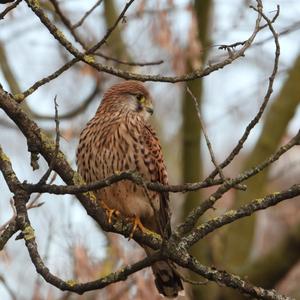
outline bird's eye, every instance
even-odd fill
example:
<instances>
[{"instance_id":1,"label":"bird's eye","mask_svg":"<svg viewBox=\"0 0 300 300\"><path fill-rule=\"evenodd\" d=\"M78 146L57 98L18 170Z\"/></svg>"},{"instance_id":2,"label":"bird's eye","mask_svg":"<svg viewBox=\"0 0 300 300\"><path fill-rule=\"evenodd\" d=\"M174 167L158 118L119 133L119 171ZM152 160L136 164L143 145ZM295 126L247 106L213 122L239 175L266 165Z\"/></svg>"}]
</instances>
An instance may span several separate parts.
<instances>
[{"instance_id":1,"label":"bird's eye","mask_svg":"<svg viewBox=\"0 0 300 300\"><path fill-rule=\"evenodd\" d=\"M141 103L144 102L145 99L143 95L142 94L138 94L137 96L136 94L136 99L139 100L137 101Z\"/></svg>"}]
</instances>

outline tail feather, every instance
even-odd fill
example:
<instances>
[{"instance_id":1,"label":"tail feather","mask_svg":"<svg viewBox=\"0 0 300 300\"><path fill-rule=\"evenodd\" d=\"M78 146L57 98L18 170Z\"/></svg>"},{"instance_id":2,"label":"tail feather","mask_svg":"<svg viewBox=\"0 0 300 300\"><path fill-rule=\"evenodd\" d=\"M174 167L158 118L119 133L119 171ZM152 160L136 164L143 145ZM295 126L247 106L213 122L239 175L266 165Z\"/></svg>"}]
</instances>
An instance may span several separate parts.
<instances>
[{"instance_id":1,"label":"tail feather","mask_svg":"<svg viewBox=\"0 0 300 300\"><path fill-rule=\"evenodd\" d=\"M151 266L155 277L155 284L159 293L169 298L174 298L178 296L179 292L183 290L183 286L180 277L173 267L170 262L166 261L158 261ZM144 247L145 250L148 256L149 255L154 252L151 248L145 247Z\"/></svg>"},{"instance_id":2,"label":"tail feather","mask_svg":"<svg viewBox=\"0 0 300 300\"><path fill-rule=\"evenodd\" d=\"M158 262L153 264L152 268L155 278L155 283L157 288L159 292L160 293L167 297L172 298L177 297L179 292L184 289L183 288L182 283L180 278L178 274L174 271L173 267L168 262L164 261L160 261Z\"/></svg>"}]
</instances>

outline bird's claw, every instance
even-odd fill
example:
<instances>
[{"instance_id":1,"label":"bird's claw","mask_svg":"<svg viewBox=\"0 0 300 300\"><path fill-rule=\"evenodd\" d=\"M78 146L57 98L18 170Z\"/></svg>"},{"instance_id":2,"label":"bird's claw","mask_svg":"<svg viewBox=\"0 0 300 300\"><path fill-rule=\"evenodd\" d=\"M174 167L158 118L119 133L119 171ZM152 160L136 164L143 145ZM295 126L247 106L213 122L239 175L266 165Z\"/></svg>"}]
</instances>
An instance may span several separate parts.
<instances>
[{"instance_id":1,"label":"bird's claw","mask_svg":"<svg viewBox=\"0 0 300 300\"><path fill-rule=\"evenodd\" d=\"M133 238L133 235L137 228L141 230L143 234L149 234L150 230L145 227L144 226L141 221L139 217L133 217L133 219L131 219L133 224L133 226L128 239L129 240Z\"/></svg>"},{"instance_id":2,"label":"bird's claw","mask_svg":"<svg viewBox=\"0 0 300 300\"><path fill-rule=\"evenodd\" d=\"M110 209L106 212L108 219L108 223L111 224L112 220L112 216L118 217L119 215L120 217L120 212L118 210L114 209Z\"/></svg>"},{"instance_id":3,"label":"bird's claw","mask_svg":"<svg viewBox=\"0 0 300 300\"><path fill-rule=\"evenodd\" d=\"M101 201L101 205L105 212L108 219L108 223L111 224L112 222L112 218L113 216L117 217L121 214L120 213L118 210L109 208L103 201Z\"/></svg>"}]
</instances>

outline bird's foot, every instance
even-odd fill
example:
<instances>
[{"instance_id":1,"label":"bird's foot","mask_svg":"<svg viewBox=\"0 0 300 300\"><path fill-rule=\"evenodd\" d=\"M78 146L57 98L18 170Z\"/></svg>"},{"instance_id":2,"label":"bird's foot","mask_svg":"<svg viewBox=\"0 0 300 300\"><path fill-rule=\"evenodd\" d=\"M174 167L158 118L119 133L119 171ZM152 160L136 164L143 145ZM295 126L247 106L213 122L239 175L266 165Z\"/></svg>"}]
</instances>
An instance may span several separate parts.
<instances>
[{"instance_id":1,"label":"bird's foot","mask_svg":"<svg viewBox=\"0 0 300 300\"><path fill-rule=\"evenodd\" d=\"M108 223L111 224L112 222L112 218L113 216L116 217L120 216L120 212L119 211L115 209L112 209L106 205L104 201L101 201L101 205L105 212L108 219Z\"/></svg>"},{"instance_id":2,"label":"bird's foot","mask_svg":"<svg viewBox=\"0 0 300 300\"><path fill-rule=\"evenodd\" d=\"M132 239L133 235L137 228L141 230L143 234L147 234L152 233L152 231L146 228L142 223L140 219L141 218L134 216L136 217L130 218L132 222L133 226L131 232L129 236L129 240Z\"/></svg>"}]
</instances>

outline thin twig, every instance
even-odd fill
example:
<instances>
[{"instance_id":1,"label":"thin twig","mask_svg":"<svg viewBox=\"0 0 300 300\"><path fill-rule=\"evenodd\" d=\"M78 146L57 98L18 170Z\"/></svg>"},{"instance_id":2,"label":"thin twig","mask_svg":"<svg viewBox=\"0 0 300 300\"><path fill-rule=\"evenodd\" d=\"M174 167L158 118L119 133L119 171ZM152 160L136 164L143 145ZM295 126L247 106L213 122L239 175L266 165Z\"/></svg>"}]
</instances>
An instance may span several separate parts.
<instances>
[{"instance_id":1,"label":"thin twig","mask_svg":"<svg viewBox=\"0 0 300 300\"><path fill-rule=\"evenodd\" d=\"M125 6L117 19L112 26L108 29L106 33L103 37L98 43L93 46L83 54L74 58L62 66L57 70L53 73L46 77L36 82L32 86L22 93L14 96L16 101L21 102L27 97L35 91L41 86L51 81L59 76L71 67L82 59L82 57L89 61L92 58L88 55L92 54L102 46L123 18L126 12L131 5L135 0L130 0ZM64 36L59 34L60 31L56 28L44 14L42 10L32 7L28 1L27 3L35 12L39 11L39 16L44 22L48 24L48 23L52 25L51 28L54 30L56 38L59 38L59 36ZM73 48L72 44L64 38L64 42L68 45L71 50L72 48L75 52L79 50Z\"/></svg>"},{"instance_id":2,"label":"thin twig","mask_svg":"<svg viewBox=\"0 0 300 300\"><path fill-rule=\"evenodd\" d=\"M13 201L13 199L11 199L10 202L10 204L12 208L13 214L11 218L3 224L0 227L0 233L1 235L11 226L13 229L17 214L16 213L15 207ZM29 201L26 205L27 210L40 207L45 203L43 202L37 203L37 202L40 198L42 195L42 193L38 193L31 201ZM52 177L49 183L50 184L52 184L54 181L56 177L56 172ZM3 153L3 152L0 146L0 154ZM1 246L0 249L1 251Z\"/></svg>"},{"instance_id":3,"label":"thin twig","mask_svg":"<svg viewBox=\"0 0 300 300\"><path fill-rule=\"evenodd\" d=\"M300 21L296 21L298 22L295 22L291 25L279 32L278 33L278 37L280 37L293 32L297 30L299 30L300 26ZM273 38L272 34L271 36L261 40L253 44L253 46L259 46L264 44L269 41L273 39Z\"/></svg>"},{"instance_id":4,"label":"thin twig","mask_svg":"<svg viewBox=\"0 0 300 300\"><path fill-rule=\"evenodd\" d=\"M95 98L101 91L101 88L98 79L93 90L88 97L84 100L82 102L79 106L70 111L63 114L60 114L59 119L62 120L70 119L75 117L79 114L83 112L92 102ZM33 117L34 119L43 120L53 120L53 116L49 115L44 115L33 112Z\"/></svg>"},{"instance_id":5,"label":"thin twig","mask_svg":"<svg viewBox=\"0 0 300 300\"><path fill-rule=\"evenodd\" d=\"M13 213L13 216L7 221L0 226L0 234L2 233L13 220L15 220L16 215L16 211L13 203L13 199L10 199L10 205L12 209Z\"/></svg>"},{"instance_id":6,"label":"thin twig","mask_svg":"<svg viewBox=\"0 0 300 300\"><path fill-rule=\"evenodd\" d=\"M76 42L77 42L82 46L84 50L86 50L86 46L85 44L76 32L73 27L70 21L64 14L60 8L57 2L57 0L50 0L50 1L54 7L54 8L56 12L59 16L62 22L67 28L70 32L74 38Z\"/></svg>"},{"instance_id":7,"label":"thin twig","mask_svg":"<svg viewBox=\"0 0 300 300\"><path fill-rule=\"evenodd\" d=\"M91 9L87 11L81 19L72 26L73 29L75 29L82 25L83 23L90 14L101 4L103 0L98 0L91 8Z\"/></svg>"},{"instance_id":8,"label":"thin twig","mask_svg":"<svg viewBox=\"0 0 300 300\"><path fill-rule=\"evenodd\" d=\"M241 41L243 42L237 42L230 44L214 45L219 47L218 48L218 49L223 50L229 50L235 48L239 46L243 46L244 45L246 41ZM272 20L269 21L272 23L274 23L278 17L280 13L280 7L281 6L277 5L277 8L275 12L276 12L272 19ZM261 26L260 25L260 29L264 29L264 28L268 27L268 24L266 24ZM258 10L252 6L249 7L251 8L258 12ZM256 42L258 43L254 43L253 45L257 45L262 42Z\"/></svg>"},{"instance_id":9,"label":"thin twig","mask_svg":"<svg viewBox=\"0 0 300 300\"><path fill-rule=\"evenodd\" d=\"M262 16L263 16L269 26L269 28L272 33L274 39L275 45L275 53L273 69L271 75L269 79L268 87L262 103L258 112L248 125L238 143L225 160L220 164L220 168L224 169L239 153L253 128L257 125L261 118L264 112L273 92L273 86L274 82L278 69L279 60L280 52L280 47L277 33L275 31L270 20L263 14L261 10L254 9ZM215 177L219 173L217 168L206 178L210 180Z\"/></svg>"},{"instance_id":10,"label":"thin twig","mask_svg":"<svg viewBox=\"0 0 300 300\"><path fill-rule=\"evenodd\" d=\"M17 6L18 6L18 4L23 0L18 0L16 1L11 5L7 7L4 11L0 13L0 20L3 19L4 19L4 18L8 12L12 10Z\"/></svg>"},{"instance_id":11,"label":"thin twig","mask_svg":"<svg viewBox=\"0 0 300 300\"><path fill-rule=\"evenodd\" d=\"M126 280L128 276L144 268L149 266L160 259L160 254L156 253L141 260L133 264L122 267L119 271L113 272L108 275L96 280L84 283L78 283L74 280L66 281L63 280L51 273L44 263L37 249L37 245L35 240L34 231L29 222L28 216L26 216L27 222L23 225L23 229L30 226L31 228L31 235L29 239L25 237L25 241L29 254L37 272L49 283L63 291L67 290L80 294L89 291L103 288L113 283L121 281Z\"/></svg>"},{"instance_id":12,"label":"thin twig","mask_svg":"<svg viewBox=\"0 0 300 300\"><path fill-rule=\"evenodd\" d=\"M36 204L36 203L40 198L42 195L42 193L37 194L31 201L29 201L26 205L26 206L28 210L32 208L39 207L42 205L43 205L44 202L43 202ZM49 182L49 184L52 184L55 180L57 176L57 173L54 173L50 179Z\"/></svg>"},{"instance_id":13,"label":"thin twig","mask_svg":"<svg viewBox=\"0 0 300 300\"><path fill-rule=\"evenodd\" d=\"M55 128L56 133L55 148L55 152L53 157L46 172L45 173L41 178L37 184L38 185L40 185L45 184L56 163L56 161L59 151L60 135L59 124L58 109L57 96L55 96L54 99L55 116L55 120L56 130Z\"/></svg>"},{"instance_id":14,"label":"thin twig","mask_svg":"<svg viewBox=\"0 0 300 300\"><path fill-rule=\"evenodd\" d=\"M16 215L15 207L13 207L13 215L10 219L0 226L0 234L2 235L9 227L15 223L17 214ZM40 207L45 203L43 202L42 202L35 204L38 200L41 197L42 193L40 193L36 195L32 201L28 202L26 206L27 210ZM22 238L22 234L20 237L20 235L16 237L16 240ZM11 205L13 202L14 201L10 201ZM0 249L1 251L1 246Z\"/></svg>"},{"instance_id":15,"label":"thin twig","mask_svg":"<svg viewBox=\"0 0 300 300\"><path fill-rule=\"evenodd\" d=\"M190 87L187 87L187 91L193 99L197 113L201 128L205 138L206 144L210 154L212 162L218 171L221 178L225 183L226 181L226 179L221 168L219 166L216 160L214 152L212 148L212 146L206 130L205 126L200 110L199 104L195 96L189 88Z\"/></svg>"},{"instance_id":16,"label":"thin twig","mask_svg":"<svg viewBox=\"0 0 300 300\"><path fill-rule=\"evenodd\" d=\"M192 98L195 104L196 109L202 130L205 138L206 144L210 154L211 160L218 171L221 179L223 179L222 180L224 184L227 180L224 174L222 169L217 162L210 140L207 133L206 129L200 110L199 104L195 96L189 88L188 86L187 89L187 90L190 95ZM244 185L239 184L235 186L234 187L234 188L245 191L248 188Z\"/></svg>"},{"instance_id":17,"label":"thin twig","mask_svg":"<svg viewBox=\"0 0 300 300\"><path fill-rule=\"evenodd\" d=\"M218 49L223 50L228 50L228 48L234 48L238 46L243 46L245 43L245 41L241 41L243 42L237 42L230 44L226 45L228 44L216 45L217 47L218 45Z\"/></svg>"},{"instance_id":18,"label":"thin twig","mask_svg":"<svg viewBox=\"0 0 300 300\"><path fill-rule=\"evenodd\" d=\"M159 65L165 62L163 60L159 60L151 62L135 62L123 61L106 55L102 53L96 53L93 55L98 56L104 58L104 59L113 61L119 63L117 64L122 64L130 66L146 66Z\"/></svg>"}]
</instances>

